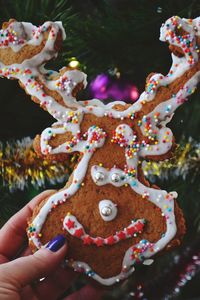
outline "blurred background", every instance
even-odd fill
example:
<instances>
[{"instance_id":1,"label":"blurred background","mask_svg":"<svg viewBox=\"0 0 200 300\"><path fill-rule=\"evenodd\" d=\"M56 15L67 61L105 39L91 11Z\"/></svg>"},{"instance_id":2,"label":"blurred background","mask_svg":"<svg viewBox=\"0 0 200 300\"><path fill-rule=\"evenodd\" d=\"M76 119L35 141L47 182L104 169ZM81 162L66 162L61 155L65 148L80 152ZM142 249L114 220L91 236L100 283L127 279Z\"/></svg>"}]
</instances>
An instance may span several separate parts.
<instances>
[{"instance_id":1,"label":"blurred background","mask_svg":"<svg viewBox=\"0 0 200 300\"><path fill-rule=\"evenodd\" d=\"M14 18L20 21L28 21L38 26L48 20L57 21L62 21L67 35L66 39L63 44L63 50L55 61L49 63L47 67L57 70L65 65L77 66L88 74L88 87L79 95L80 99L89 99L95 96L105 102L112 100L124 100L128 102L135 102L144 88L146 78L149 73L154 72L166 74L170 68L171 58L167 45L159 41L160 25L172 16L176 15L186 18L194 18L200 16L200 1L172 0L160 1L138 0L70 0L25 0L0 0L0 23ZM200 94L199 90L178 110L169 126L174 133L178 147L173 158L169 161L155 164L149 163L144 167L145 174L149 179L168 191L176 190L179 195L178 201L184 213L187 224L187 233L181 247L156 259L153 265L149 267L138 266L136 271L130 279L106 294L105 299L189 299L200 299L200 187L199 183L200 175ZM55 162L41 161L35 154L32 148L32 140L35 135L54 122L53 118L30 100L28 96L19 87L17 82L0 79L0 181L0 226L35 195L47 188L59 188L65 182L73 167L74 156L63 165ZM80 278L74 285L68 293L79 288L86 283L86 278Z\"/></svg>"}]
</instances>

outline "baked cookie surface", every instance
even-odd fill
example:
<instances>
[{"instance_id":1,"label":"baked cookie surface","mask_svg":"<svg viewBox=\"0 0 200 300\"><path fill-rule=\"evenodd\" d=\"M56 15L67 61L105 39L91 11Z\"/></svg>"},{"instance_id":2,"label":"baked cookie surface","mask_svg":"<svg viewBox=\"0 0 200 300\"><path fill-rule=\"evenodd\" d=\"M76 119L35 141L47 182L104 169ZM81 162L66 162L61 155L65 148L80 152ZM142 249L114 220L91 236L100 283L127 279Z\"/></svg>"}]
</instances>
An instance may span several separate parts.
<instances>
[{"instance_id":1,"label":"baked cookie surface","mask_svg":"<svg viewBox=\"0 0 200 300\"><path fill-rule=\"evenodd\" d=\"M200 68L198 46L198 30L200 30L200 19L189 20L172 17L161 27L160 39L169 43L172 54L172 65L167 75L155 74L148 76L145 90L137 101L131 105L121 101L112 102L106 105L97 99L77 102L76 97L77 92L86 86L86 75L80 71L63 68L58 72L47 70L43 67L44 63L55 57L65 35L60 22L47 22L39 28L28 23L11 20L2 27L0 39L0 75L4 77L18 79L20 84L36 103L51 114L58 121L37 136L34 143L35 150L40 156L51 159L64 160L75 153L79 154L78 163L65 186L46 199L35 208L27 230L31 248L34 251L42 247L56 235L63 234L67 236L68 244L67 264L77 271L85 273L102 284L111 285L128 277L134 270L138 263L150 264L154 255L160 252L179 245L185 232L185 221L181 210L176 201L177 193L164 191L158 187L150 185L143 175L142 160L162 160L170 157L175 146L175 142L172 132L166 125L171 119L176 109L185 102L188 96L194 92L200 79Z\"/></svg>"}]
</instances>

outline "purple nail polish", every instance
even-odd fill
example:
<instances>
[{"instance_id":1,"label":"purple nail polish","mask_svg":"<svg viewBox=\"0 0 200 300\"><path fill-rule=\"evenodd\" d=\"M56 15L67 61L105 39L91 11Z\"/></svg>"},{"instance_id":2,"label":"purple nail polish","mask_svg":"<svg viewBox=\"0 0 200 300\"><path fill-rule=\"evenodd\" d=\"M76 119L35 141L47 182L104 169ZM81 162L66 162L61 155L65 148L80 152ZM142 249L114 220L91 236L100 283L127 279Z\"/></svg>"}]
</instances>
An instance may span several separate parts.
<instances>
[{"instance_id":1,"label":"purple nail polish","mask_svg":"<svg viewBox=\"0 0 200 300\"><path fill-rule=\"evenodd\" d=\"M53 252L57 252L64 244L66 240L64 236L62 235L58 235L49 242L46 247L47 248L51 251Z\"/></svg>"}]
</instances>

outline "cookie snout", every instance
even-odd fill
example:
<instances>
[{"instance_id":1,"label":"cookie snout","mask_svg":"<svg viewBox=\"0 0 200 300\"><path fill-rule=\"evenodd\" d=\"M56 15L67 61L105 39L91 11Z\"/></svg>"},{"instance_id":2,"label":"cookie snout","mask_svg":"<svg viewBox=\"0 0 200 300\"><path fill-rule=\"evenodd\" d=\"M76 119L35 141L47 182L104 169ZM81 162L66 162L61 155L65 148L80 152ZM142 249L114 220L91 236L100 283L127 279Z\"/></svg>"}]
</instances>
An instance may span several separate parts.
<instances>
[{"instance_id":1,"label":"cookie snout","mask_svg":"<svg viewBox=\"0 0 200 300\"><path fill-rule=\"evenodd\" d=\"M99 212L101 216L104 221L112 221L117 215L117 204L114 203L110 200L101 200L99 203Z\"/></svg>"}]
</instances>

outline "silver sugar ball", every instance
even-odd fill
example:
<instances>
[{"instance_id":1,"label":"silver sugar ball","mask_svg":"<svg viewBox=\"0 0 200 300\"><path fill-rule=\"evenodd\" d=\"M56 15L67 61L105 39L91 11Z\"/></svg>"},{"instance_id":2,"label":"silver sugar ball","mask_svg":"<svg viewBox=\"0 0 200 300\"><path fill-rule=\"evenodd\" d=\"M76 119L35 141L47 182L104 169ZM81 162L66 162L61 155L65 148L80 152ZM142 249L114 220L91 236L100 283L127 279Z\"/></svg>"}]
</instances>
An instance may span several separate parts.
<instances>
[{"instance_id":1,"label":"silver sugar ball","mask_svg":"<svg viewBox=\"0 0 200 300\"><path fill-rule=\"evenodd\" d=\"M111 178L112 182L119 182L120 180L120 175L116 173L112 174Z\"/></svg>"},{"instance_id":2,"label":"silver sugar ball","mask_svg":"<svg viewBox=\"0 0 200 300\"><path fill-rule=\"evenodd\" d=\"M97 172L95 175L95 179L98 183L98 181L103 181L104 179L104 174L101 172Z\"/></svg>"},{"instance_id":3,"label":"silver sugar ball","mask_svg":"<svg viewBox=\"0 0 200 300\"><path fill-rule=\"evenodd\" d=\"M101 214L104 216L110 216L112 213L112 209L108 206L104 206L101 210Z\"/></svg>"}]
</instances>

